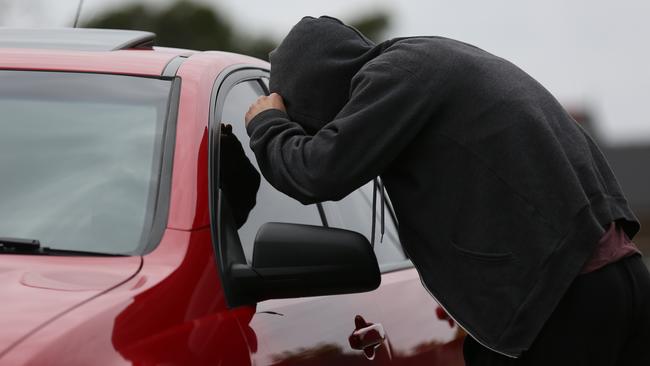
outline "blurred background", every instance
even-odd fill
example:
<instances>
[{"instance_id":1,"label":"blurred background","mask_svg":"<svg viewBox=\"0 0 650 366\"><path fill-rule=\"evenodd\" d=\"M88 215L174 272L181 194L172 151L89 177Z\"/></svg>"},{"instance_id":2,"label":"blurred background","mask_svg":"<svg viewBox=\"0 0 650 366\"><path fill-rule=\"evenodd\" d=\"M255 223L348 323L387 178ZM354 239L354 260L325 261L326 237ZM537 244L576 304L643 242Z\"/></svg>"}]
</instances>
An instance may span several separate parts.
<instances>
[{"instance_id":1,"label":"blurred background","mask_svg":"<svg viewBox=\"0 0 650 366\"><path fill-rule=\"evenodd\" d=\"M302 15L332 15L356 27L376 42L399 36L422 35L440 35L465 41L514 62L547 87L598 142L607 156L643 226L635 242L645 253L650 265L650 115L646 108L650 94L650 49L647 37L650 33L650 1L630 0L624 2L576 0L572 1L552 0L531 3L512 0L474 1L447 1L425 0L398 1L380 0L275 1L249 0L156 0L83 0L78 24L84 27L138 29L157 32L157 45L203 50L224 50L252 55L264 59ZM68 27L73 25L79 8L80 0L0 0L0 26L25 27Z\"/></svg>"}]
</instances>

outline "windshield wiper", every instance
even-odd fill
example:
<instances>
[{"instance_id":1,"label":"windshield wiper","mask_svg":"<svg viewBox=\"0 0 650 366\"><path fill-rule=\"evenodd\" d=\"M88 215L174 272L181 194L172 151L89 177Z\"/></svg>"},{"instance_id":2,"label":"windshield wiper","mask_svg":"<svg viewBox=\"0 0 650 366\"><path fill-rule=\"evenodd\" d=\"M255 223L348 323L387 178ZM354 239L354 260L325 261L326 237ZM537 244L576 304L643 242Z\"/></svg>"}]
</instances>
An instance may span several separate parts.
<instances>
[{"instance_id":1,"label":"windshield wiper","mask_svg":"<svg viewBox=\"0 0 650 366\"><path fill-rule=\"evenodd\" d=\"M5 251L25 251L38 250L40 247L40 241L34 239L12 238L0 237L0 250Z\"/></svg>"},{"instance_id":2,"label":"windshield wiper","mask_svg":"<svg viewBox=\"0 0 650 366\"><path fill-rule=\"evenodd\" d=\"M124 254L120 254L86 251L62 249L59 249L47 247L41 247L40 241L35 239L16 238L0 237L0 254L24 254L47 255L65 255L88 256L127 256Z\"/></svg>"}]
</instances>

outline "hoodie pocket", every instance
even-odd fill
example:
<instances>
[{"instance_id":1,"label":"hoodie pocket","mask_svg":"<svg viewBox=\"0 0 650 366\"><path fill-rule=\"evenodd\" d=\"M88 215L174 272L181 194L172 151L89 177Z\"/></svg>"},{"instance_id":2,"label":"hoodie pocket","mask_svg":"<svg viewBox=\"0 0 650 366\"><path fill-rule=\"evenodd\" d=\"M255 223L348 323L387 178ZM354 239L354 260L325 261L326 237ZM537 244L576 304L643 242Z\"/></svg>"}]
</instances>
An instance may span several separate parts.
<instances>
[{"instance_id":1,"label":"hoodie pocket","mask_svg":"<svg viewBox=\"0 0 650 366\"><path fill-rule=\"evenodd\" d=\"M509 261L513 259L513 252L485 252L473 250L468 249L464 248L456 242L452 241L451 244L457 253L465 257L481 261L488 262L504 262Z\"/></svg>"}]
</instances>

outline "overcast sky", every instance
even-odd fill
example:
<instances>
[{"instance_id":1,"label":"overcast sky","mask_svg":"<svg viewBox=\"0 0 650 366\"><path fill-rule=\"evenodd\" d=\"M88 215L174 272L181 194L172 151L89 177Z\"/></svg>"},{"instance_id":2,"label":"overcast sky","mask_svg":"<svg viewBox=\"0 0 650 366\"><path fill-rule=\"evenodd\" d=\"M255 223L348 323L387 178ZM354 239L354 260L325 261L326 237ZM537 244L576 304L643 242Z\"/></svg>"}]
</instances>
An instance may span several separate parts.
<instances>
[{"instance_id":1,"label":"overcast sky","mask_svg":"<svg viewBox=\"0 0 650 366\"><path fill-rule=\"evenodd\" d=\"M347 20L376 9L390 10L394 18L386 38L409 35L440 35L458 39L471 43L514 62L542 83L565 105L588 108L594 115L597 129L608 143L621 143L650 142L650 113L645 107L650 105L650 10L650 1L644 0L615 1L591 0L549 0L532 2L511 0L473 1L443 1L429 0L415 1L350 0L298 1L278 0L207 0L202 2L212 4L227 15L239 31L256 35L267 34L279 40L301 16L329 14ZM68 26L72 24L78 0L0 0L0 24L10 26ZM89 19L106 9L130 2L126 0L85 0L81 19ZM150 4L168 4L169 0L148 0Z\"/></svg>"}]
</instances>

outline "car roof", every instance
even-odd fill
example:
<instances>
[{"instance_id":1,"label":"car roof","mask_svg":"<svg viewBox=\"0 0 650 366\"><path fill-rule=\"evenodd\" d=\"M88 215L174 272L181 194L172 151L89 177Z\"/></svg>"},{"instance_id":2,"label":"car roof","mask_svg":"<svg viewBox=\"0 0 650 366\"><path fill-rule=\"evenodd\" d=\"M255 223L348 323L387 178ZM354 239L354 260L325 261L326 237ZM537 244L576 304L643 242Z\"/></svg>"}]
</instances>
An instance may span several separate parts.
<instances>
[{"instance_id":1,"label":"car roof","mask_svg":"<svg viewBox=\"0 0 650 366\"><path fill-rule=\"evenodd\" d=\"M74 28L34 29L12 28L0 28L0 48L60 49L86 51L110 51L133 48L151 48L156 35L150 32L126 30Z\"/></svg>"},{"instance_id":2,"label":"car roof","mask_svg":"<svg viewBox=\"0 0 650 366\"><path fill-rule=\"evenodd\" d=\"M149 32L124 30L72 28L42 29L28 29L0 28L0 69L23 70L58 71L111 73L146 76L174 76L166 73L171 69L176 70L184 60L196 55L202 55L201 59L208 58L218 62L223 67L233 64L255 64L264 66L266 62L246 56L224 52L201 52L183 49L160 47L154 47L155 34ZM207 62L206 67L215 67Z\"/></svg>"}]
</instances>

